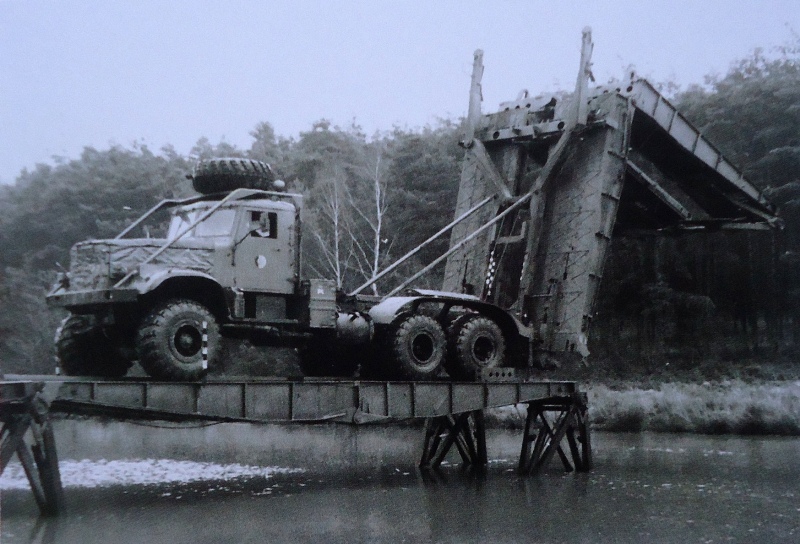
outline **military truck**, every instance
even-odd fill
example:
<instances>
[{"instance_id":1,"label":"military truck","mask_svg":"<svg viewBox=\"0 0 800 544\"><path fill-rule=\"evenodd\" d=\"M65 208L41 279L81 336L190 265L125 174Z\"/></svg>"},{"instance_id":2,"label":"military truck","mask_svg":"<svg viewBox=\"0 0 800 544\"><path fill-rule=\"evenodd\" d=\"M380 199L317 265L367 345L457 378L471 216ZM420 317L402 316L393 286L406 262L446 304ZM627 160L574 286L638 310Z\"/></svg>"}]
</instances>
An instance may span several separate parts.
<instances>
[{"instance_id":1,"label":"military truck","mask_svg":"<svg viewBox=\"0 0 800 544\"><path fill-rule=\"evenodd\" d=\"M152 208L112 240L85 240L72 247L70 271L61 273L47 298L49 305L69 310L56 335L56 349L61 371L69 375L122 377L136 360L151 377L160 380L195 381L220 362L222 337L249 340L257 344L298 346L301 370L308 376L359 376L386 379L429 380L442 376L444 367L452 379L473 380L483 371L524 361L527 333L519 321L500 308L471 295L414 289L400 296L380 297L344 293L329 279L301 279L302 195L287 193L267 163L247 159L225 158L201 161L190 177L199 195L181 200L165 200ZM161 210L168 210L171 218L164 238L129 238L131 233L147 225Z\"/></svg>"},{"instance_id":2,"label":"military truck","mask_svg":"<svg viewBox=\"0 0 800 544\"><path fill-rule=\"evenodd\" d=\"M219 360L221 336L300 347L302 372L314 376L350 376L426 380L446 374L459 380L515 375L502 367L543 367L589 357L588 339L604 265L612 238L626 231L688 233L725 229L773 231L782 228L773 206L653 85L631 73L622 80L590 88L592 41L589 27L583 31L580 64L574 93L569 97L529 97L526 89L495 113L482 113L483 52L475 51L467 115L460 144L465 150L454 220L414 250L351 293L338 292L334 281L301 278L301 196L285 193L266 163L241 159L217 159L198 163L192 178L199 196L180 201L163 201L112 240L79 242L72 250L72 271L62 274L47 300L72 312L57 334L57 353L66 374L123 376L135 360L155 379L196 380ZM363 296L361 292L431 241L449 231L449 250L382 297ZM128 239L127 235L165 207L171 210L169 229L164 239ZM402 290L446 258L442 291Z\"/></svg>"}]
</instances>

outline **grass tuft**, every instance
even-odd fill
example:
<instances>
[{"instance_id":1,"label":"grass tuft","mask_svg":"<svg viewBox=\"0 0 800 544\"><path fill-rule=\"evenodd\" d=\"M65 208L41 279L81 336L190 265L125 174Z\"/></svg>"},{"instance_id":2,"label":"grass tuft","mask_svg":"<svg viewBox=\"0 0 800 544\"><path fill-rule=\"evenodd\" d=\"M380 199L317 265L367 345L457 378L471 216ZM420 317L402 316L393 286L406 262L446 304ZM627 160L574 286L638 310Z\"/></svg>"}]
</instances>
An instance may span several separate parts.
<instances>
[{"instance_id":1,"label":"grass tuft","mask_svg":"<svg viewBox=\"0 0 800 544\"><path fill-rule=\"evenodd\" d=\"M800 381L760 384L751 384L736 379L722 382L697 384L669 382L648 389L629 386L613 388L605 385L596 385L585 388L589 396L589 414L594 429L618 432L680 432L706 434L773 435L800 436ZM511 429L523 429L526 415L525 404L488 410L486 416L487 425Z\"/></svg>"},{"instance_id":2,"label":"grass tuft","mask_svg":"<svg viewBox=\"0 0 800 544\"><path fill-rule=\"evenodd\" d=\"M784 435L800 436L800 381L775 384L765 384L755 385L736 380L712 384L666 383L652 389L638 389L634 388L618 390L601 385L588 388L590 417L596 428L618 431L688 432L709 434Z\"/></svg>"}]
</instances>

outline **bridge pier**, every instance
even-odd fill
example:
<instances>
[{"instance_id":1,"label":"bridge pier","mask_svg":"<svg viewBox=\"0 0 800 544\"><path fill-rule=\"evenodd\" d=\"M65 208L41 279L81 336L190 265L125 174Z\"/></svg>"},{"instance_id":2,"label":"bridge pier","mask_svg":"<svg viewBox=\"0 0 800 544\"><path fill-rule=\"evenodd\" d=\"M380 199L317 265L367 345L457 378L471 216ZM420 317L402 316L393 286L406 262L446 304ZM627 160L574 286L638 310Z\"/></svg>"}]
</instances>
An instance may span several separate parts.
<instances>
[{"instance_id":1,"label":"bridge pier","mask_svg":"<svg viewBox=\"0 0 800 544\"><path fill-rule=\"evenodd\" d=\"M22 387L7 387L4 383L0 397L0 475L4 471L8 463L16 453L27 477L36 502L42 515L54 516L63 511L64 501L54 434L50 420L49 406L40 393L41 385L26 384ZM25 436L30 435L30 445Z\"/></svg>"},{"instance_id":2,"label":"bridge pier","mask_svg":"<svg viewBox=\"0 0 800 544\"><path fill-rule=\"evenodd\" d=\"M421 460L418 467L425 469L434 469L438 468L454 444L464 464L477 467L486 465L488 461L483 410L475 410L467 412L436 417L426 419L426 430Z\"/></svg>"},{"instance_id":3,"label":"bridge pier","mask_svg":"<svg viewBox=\"0 0 800 544\"><path fill-rule=\"evenodd\" d=\"M575 393L570 397L557 397L527 402L527 414L518 469L521 474L535 474L552 459L553 455L557 453L566 471L588 472L592 467L592 457L586 393ZM572 460L567 455L561 445L566 438Z\"/></svg>"},{"instance_id":4,"label":"bridge pier","mask_svg":"<svg viewBox=\"0 0 800 544\"><path fill-rule=\"evenodd\" d=\"M575 393L566 397L555 397L526 402L527 413L518 468L520 475L537 474L557 453L567 472L586 472L592 469L592 457L586 393ZM427 418L423 449L419 467L423 469L437 469L454 445L465 466L482 467L488 463L483 409L467 412Z\"/></svg>"}]
</instances>

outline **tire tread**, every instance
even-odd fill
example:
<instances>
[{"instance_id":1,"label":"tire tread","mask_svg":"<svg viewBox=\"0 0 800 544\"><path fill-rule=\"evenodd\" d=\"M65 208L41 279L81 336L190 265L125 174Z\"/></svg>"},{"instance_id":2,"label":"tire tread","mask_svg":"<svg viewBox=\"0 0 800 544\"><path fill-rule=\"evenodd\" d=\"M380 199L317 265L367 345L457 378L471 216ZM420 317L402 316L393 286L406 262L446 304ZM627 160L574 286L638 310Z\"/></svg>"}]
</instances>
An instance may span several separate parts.
<instances>
[{"instance_id":1,"label":"tire tread","mask_svg":"<svg viewBox=\"0 0 800 544\"><path fill-rule=\"evenodd\" d=\"M194 189L201 194L207 194L230 191L240 188L266 190L271 189L271 185L275 178L270 165L265 162L242 158L215 158L202 160L196 165L192 179Z\"/></svg>"},{"instance_id":2,"label":"tire tread","mask_svg":"<svg viewBox=\"0 0 800 544\"><path fill-rule=\"evenodd\" d=\"M168 381L192 381L200 379L206 374L207 370L198 365L193 365L189 368L181 367L173 361L161 337L164 329L173 315L179 314L187 311L193 311L204 315L208 322L208 367L215 365L220 351L220 338L219 325L211 312L204 305L189 299L172 299L162 303L143 319L140 325L137 337L137 350L139 354L139 363L151 377Z\"/></svg>"}]
</instances>

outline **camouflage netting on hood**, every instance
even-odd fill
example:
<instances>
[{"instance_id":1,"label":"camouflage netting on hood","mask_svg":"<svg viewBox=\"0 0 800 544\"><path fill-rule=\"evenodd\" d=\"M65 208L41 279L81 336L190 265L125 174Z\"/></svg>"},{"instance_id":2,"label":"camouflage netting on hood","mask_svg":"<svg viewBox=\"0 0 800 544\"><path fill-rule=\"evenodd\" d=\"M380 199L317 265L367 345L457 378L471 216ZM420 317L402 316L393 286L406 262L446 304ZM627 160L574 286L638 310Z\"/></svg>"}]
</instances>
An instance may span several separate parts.
<instances>
[{"instance_id":1,"label":"camouflage netting on hood","mask_svg":"<svg viewBox=\"0 0 800 544\"><path fill-rule=\"evenodd\" d=\"M70 280L72 289L77 290L106 289L112 285L162 247L166 240L148 239L131 239L127 240L93 240L77 244L72 250ZM211 271L213 259L213 248L187 242L179 242L170 247L150 263L155 265L207 272Z\"/></svg>"}]
</instances>

